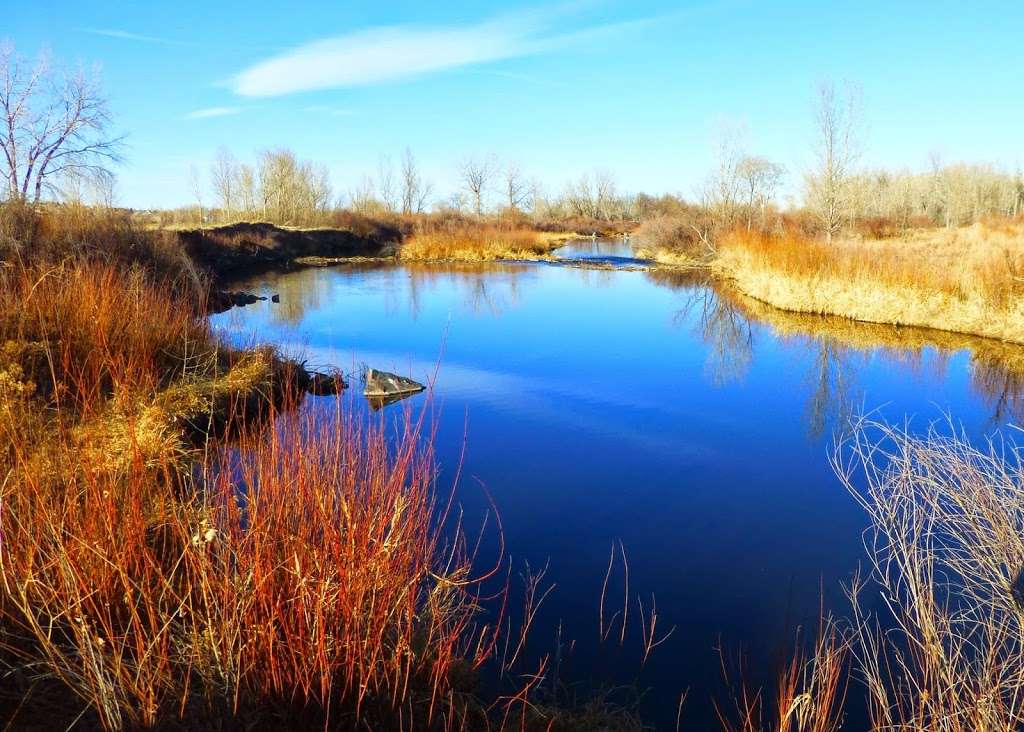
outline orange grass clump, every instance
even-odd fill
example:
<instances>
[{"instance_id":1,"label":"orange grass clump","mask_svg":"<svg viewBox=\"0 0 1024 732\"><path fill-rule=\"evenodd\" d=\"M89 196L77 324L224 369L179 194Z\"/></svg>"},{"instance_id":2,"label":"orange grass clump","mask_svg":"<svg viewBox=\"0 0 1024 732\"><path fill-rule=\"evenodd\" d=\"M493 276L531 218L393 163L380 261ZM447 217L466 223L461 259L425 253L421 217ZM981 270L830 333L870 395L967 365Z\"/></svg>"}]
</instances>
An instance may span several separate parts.
<instances>
[{"instance_id":1,"label":"orange grass clump","mask_svg":"<svg viewBox=\"0 0 1024 732\"><path fill-rule=\"evenodd\" d=\"M282 416L274 430L244 437L234 449L211 450L190 479L181 484L172 465L152 467L140 460L116 471L73 448L69 435L54 436L59 462L77 462L61 474L22 470L3 489L3 551L0 558L2 624L17 640L7 643L20 667L71 690L107 730L151 724L179 716L279 714L289 722L333 719L404 728L436 722L443 728L468 711L458 680L490 656L495 625L476 626L476 594L481 578L471 575L471 561L460 533L447 534L444 511L435 504L432 457L411 420L397 438L389 438L382 424L363 424L339 411L331 420L309 414ZM31 456L15 449L15 468L32 466Z\"/></svg>"},{"instance_id":2,"label":"orange grass clump","mask_svg":"<svg viewBox=\"0 0 1024 732\"><path fill-rule=\"evenodd\" d=\"M198 317L199 305L195 300L168 294L139 267L124 271L112 263L97 263L18 266L0 270L0 341L18 343L44 357L37 360L36 384L55 390L55 398L71 397L82 407L94 404L116 387L133 388L152 387L185 368L198 350L210 347L210 335L206 323Z\"/></svg>"}]
</instances>

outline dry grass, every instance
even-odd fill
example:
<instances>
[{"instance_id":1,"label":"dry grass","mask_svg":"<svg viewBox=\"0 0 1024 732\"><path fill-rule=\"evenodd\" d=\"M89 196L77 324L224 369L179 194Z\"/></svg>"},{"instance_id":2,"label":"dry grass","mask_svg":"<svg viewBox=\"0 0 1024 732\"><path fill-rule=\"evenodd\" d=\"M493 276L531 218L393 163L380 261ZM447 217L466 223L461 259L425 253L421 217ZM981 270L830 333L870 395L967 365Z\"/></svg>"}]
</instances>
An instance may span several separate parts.
<instances>
[{"instance_id":1,"label":"dry grass","mask_svg":"<svg viewBox=\"0 0 1024 732\"><path fill-rule=\"evenodd\" d=\"M548 258L551 251L570 237L560 233L546 234L528 229L481 223L460 219L434 221L426 220L418 227L416 232L403 243L399 253L400 258L407 260L490 261L505 259L531 260Z\"/></svg>"},{"instance_id":2,"label":"dry grass","mask_svg":"<svg viewBox=\"0 0 1024 732\"><path fill-rule=\"evenodd\" d=\"M182 726L229 720L275 727L466 728L487 714L466 691L474 669L494 652L499 617L480 625L477 599L481 578L472 576L467 542L436 502L434 462L421 423L407 419L397 436L380 423L360 423L339 408L332 418L282 414L271 431L242 430L232 446L189 450L187 421L263 406L265 422L274 422L273 354L258 350L222 361L198 309L138 268L123 272L108 263L11 266L3 271L0 372L0 665L8 681L0 707L23 695L39 697L44 707L28 705L16 719L74 720L112 730L167 723L180 718Z\"/></svg>"},{"instance_id":3,"label":"dry grass","mask_svg":"<svg viewBox=\"0 0 1024 732\"><path fill-rule=\"evenodd\" d=\"M1024 223L987 224L981 223L964 229L915 231L901 238L881 240L847 239L831 244L795 235L735 232L722 239L715 266L746 294L779 308L809 313L832 314L863 321L937 328L1024 343Z\"/></svg>"},{"instance_id":4,"label":"dry grass","mask_svg":"<svg viewBox=\"0 0 1024 732\"><path fill-rule=\"evenodd\" d=\"M432 463L412 424L396 445L379 426L361 425L341 415L327 423L293 417L265 435L245 438L239 452L214 450L203 461L198 485L179 485L174 466L135 461L115 470L75 449L70 438L50 447L78 467L53 475L23 469L3 490L2 615L9 661L39 682L58 683L70 691L105 730L148 725L184 716L186 721L268 715L290 725L323 724L326 719L394 728L418 726L472 712L469 700L459 701L458 678L490 653L493 626L475 626L476 606L464 540L446 543L434 501Z\"/></svg>"},{"instance_id":5,"label":"dry grass","mask_svg":"<svg viewBox=\"0 0 1024 732\"><path fill-rule=\"evenodd\" d=\"M873 730L972 732L1019 729L1024 722L1024 604L1020 571L1024 565L1024 483L1021 448L1011 443L992 443L979 450L954 430L929 429L922 437L876 422L862 421L834 458L838 474L871 517L872 529L865 539L874 582L878 584L887 617L880 623L866 614L861 604L864 582L853 582L856 663L865 683Z\"/></svg>"},{"instance_id":6,"label":"dry grass","mask_svg":"<svg viewBox=\"0 0 1024 732\"><path fill-rule=\"evenodd\" d=\"M116 390L152 389L188 368L200 352L211 348L208 326L199 317L199 303L187 295L173 295L138 266L125 271L116 265L102 262L75 264L64 262L52 265L10 266L0 271L0 342L20 343L25 356L37 356L20 364L39 389L58 404L70 399L78 409L93 407Z\"/></svg>"},{"instance_id":7,"label":"dry grass","mask_svg":"<svg viewBox=\"0 0 1024 732\"><path fill-rule=\"evenodd\" d=\"M723 732L838 732L844 722L843 711L847 696L849 677L849 640L834 620L823 614L817 636L809 655L805 654L799 643L790 661L779 674L774 694L749 688L742 677L744 670L740 667L738 678L723 654L720 650L721 668L727 691L727 699L714 701L716 715Z\"/></svg>"},{"instance_id":8,"label":"dry grass","mask_svg":"<svg viewBox=\"0 0 1024 732\"><path fill-rule=\"evenodd\" d=\"M52 204L41 210L9 202L0 204L0 261L9 265L55 264L62 262L101 262L121 268L139 268L152 278L163 281L175 289L188 290L198 298L204 287L200 273L179 244L176 237L160 232L148 231L125 210L70 204Z\"/></svg>"}]
</instances>

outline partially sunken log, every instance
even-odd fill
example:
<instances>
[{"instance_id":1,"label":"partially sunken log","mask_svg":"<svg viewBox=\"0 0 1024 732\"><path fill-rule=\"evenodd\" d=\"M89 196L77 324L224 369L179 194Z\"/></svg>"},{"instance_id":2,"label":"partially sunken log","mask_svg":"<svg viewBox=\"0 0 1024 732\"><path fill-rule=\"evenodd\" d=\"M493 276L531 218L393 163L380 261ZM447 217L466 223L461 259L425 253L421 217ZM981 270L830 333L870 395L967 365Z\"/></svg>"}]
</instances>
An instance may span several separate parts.
<instances>
[{"instance_id":1,"label":"partially sunken log","mask_svg":"<svg viewBox=\"0 0 1024 732\"><path fill-rule=\"evenodd\" d=\"M392 400L396 397L401 398L424 390L425 386L414 380L391 373L368 368L366 372L364 395L372 400Z\"/></svg>"}]
</instances>

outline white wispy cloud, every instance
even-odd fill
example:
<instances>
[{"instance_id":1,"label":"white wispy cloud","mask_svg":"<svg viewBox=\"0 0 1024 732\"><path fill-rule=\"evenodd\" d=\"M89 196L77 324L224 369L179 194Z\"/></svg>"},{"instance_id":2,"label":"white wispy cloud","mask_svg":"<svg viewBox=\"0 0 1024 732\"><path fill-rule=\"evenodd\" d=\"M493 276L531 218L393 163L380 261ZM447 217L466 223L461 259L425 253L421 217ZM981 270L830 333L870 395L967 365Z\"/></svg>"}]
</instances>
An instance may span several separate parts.
<instances>
[{"instance_id":1,"label":"white wispy cloud","mask_svg":"<svg viewBox=\"0 0 1024 732\"><path fill-rule=\"evenodd\" d=\"M120 39L149 43L165 45L173 45L179 42L170 39L154 36L145 35L117 29L101 28L82 28L81 31L86 33Z\"/></svg>"},{"instance_id":2,"label":"white wispy cloud","mask_svg":"<svg viewBox=\"0 0 1024 732\"><path fill-rule=\"evenodd\" d=\"M396 26L375 28L312 42L273 56L242 71L229 83L237 94L252 97L271 97L298 92L365 85L395 81L451 69L540 53L646 22L642 21L591 27L569 33L552 32L553 23L564 11L555 10L548 12L534 12L495 18L473 25L456 27Z\"/></svg>"},{"instance_id":3,"label":"white wispy cloud","mask_svg":"<svg viewBox=\"0 0 1024 732\"><path fill-rule=\"evenodd\" d=\"M185 115L182 119L189 120L194 120L232 115L237 114L243 111L242 107L217 106L196 110Z\"/></svg>"}]
</instances>

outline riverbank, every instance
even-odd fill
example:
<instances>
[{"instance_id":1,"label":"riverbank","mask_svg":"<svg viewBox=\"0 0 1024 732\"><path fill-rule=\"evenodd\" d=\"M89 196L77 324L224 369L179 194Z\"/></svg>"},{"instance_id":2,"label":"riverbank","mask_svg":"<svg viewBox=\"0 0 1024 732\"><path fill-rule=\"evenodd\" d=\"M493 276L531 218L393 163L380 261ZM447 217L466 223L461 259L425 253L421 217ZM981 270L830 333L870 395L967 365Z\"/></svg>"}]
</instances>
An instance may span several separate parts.
<instances>
[{"instance_id":1,"label":"riverbank","mask_svg":"<svg viewBox=\"0 0 1024 732\"><path fill-rule=\"evenodd\" d=\"M198 229L182 229L160 234L178 238L186 256L216 282L225 281L244 275L294 266L323 266L339 263L395 260L429 262L478 262L508 260L551 260L553 251L567 242L582 236L573 231L542 231L520 226L502 226L459 219L410 227L367 219L347 229L335 228L306 229L281 227L266 223L241 223Z\"/></svg>"},{"instance_id":2,"label":"riverbank","mask_svg":"<svg viewBox=\"0 0 1024 732\"><path fill-rule=\"evenodd\" d=\"M1024 345L1024 222L1002 222L951 229L926 229L887 239L841 238L831 243L794 233L772 234L736 231L722 235L714 249L698 257L695 248L648 247L643 253L652 261L670 266L707 266L714 276L729 280L740 292L775 308L800 313L838 316L861 322L920 327L968 334Z\"/></svg>"}]
</instances>

